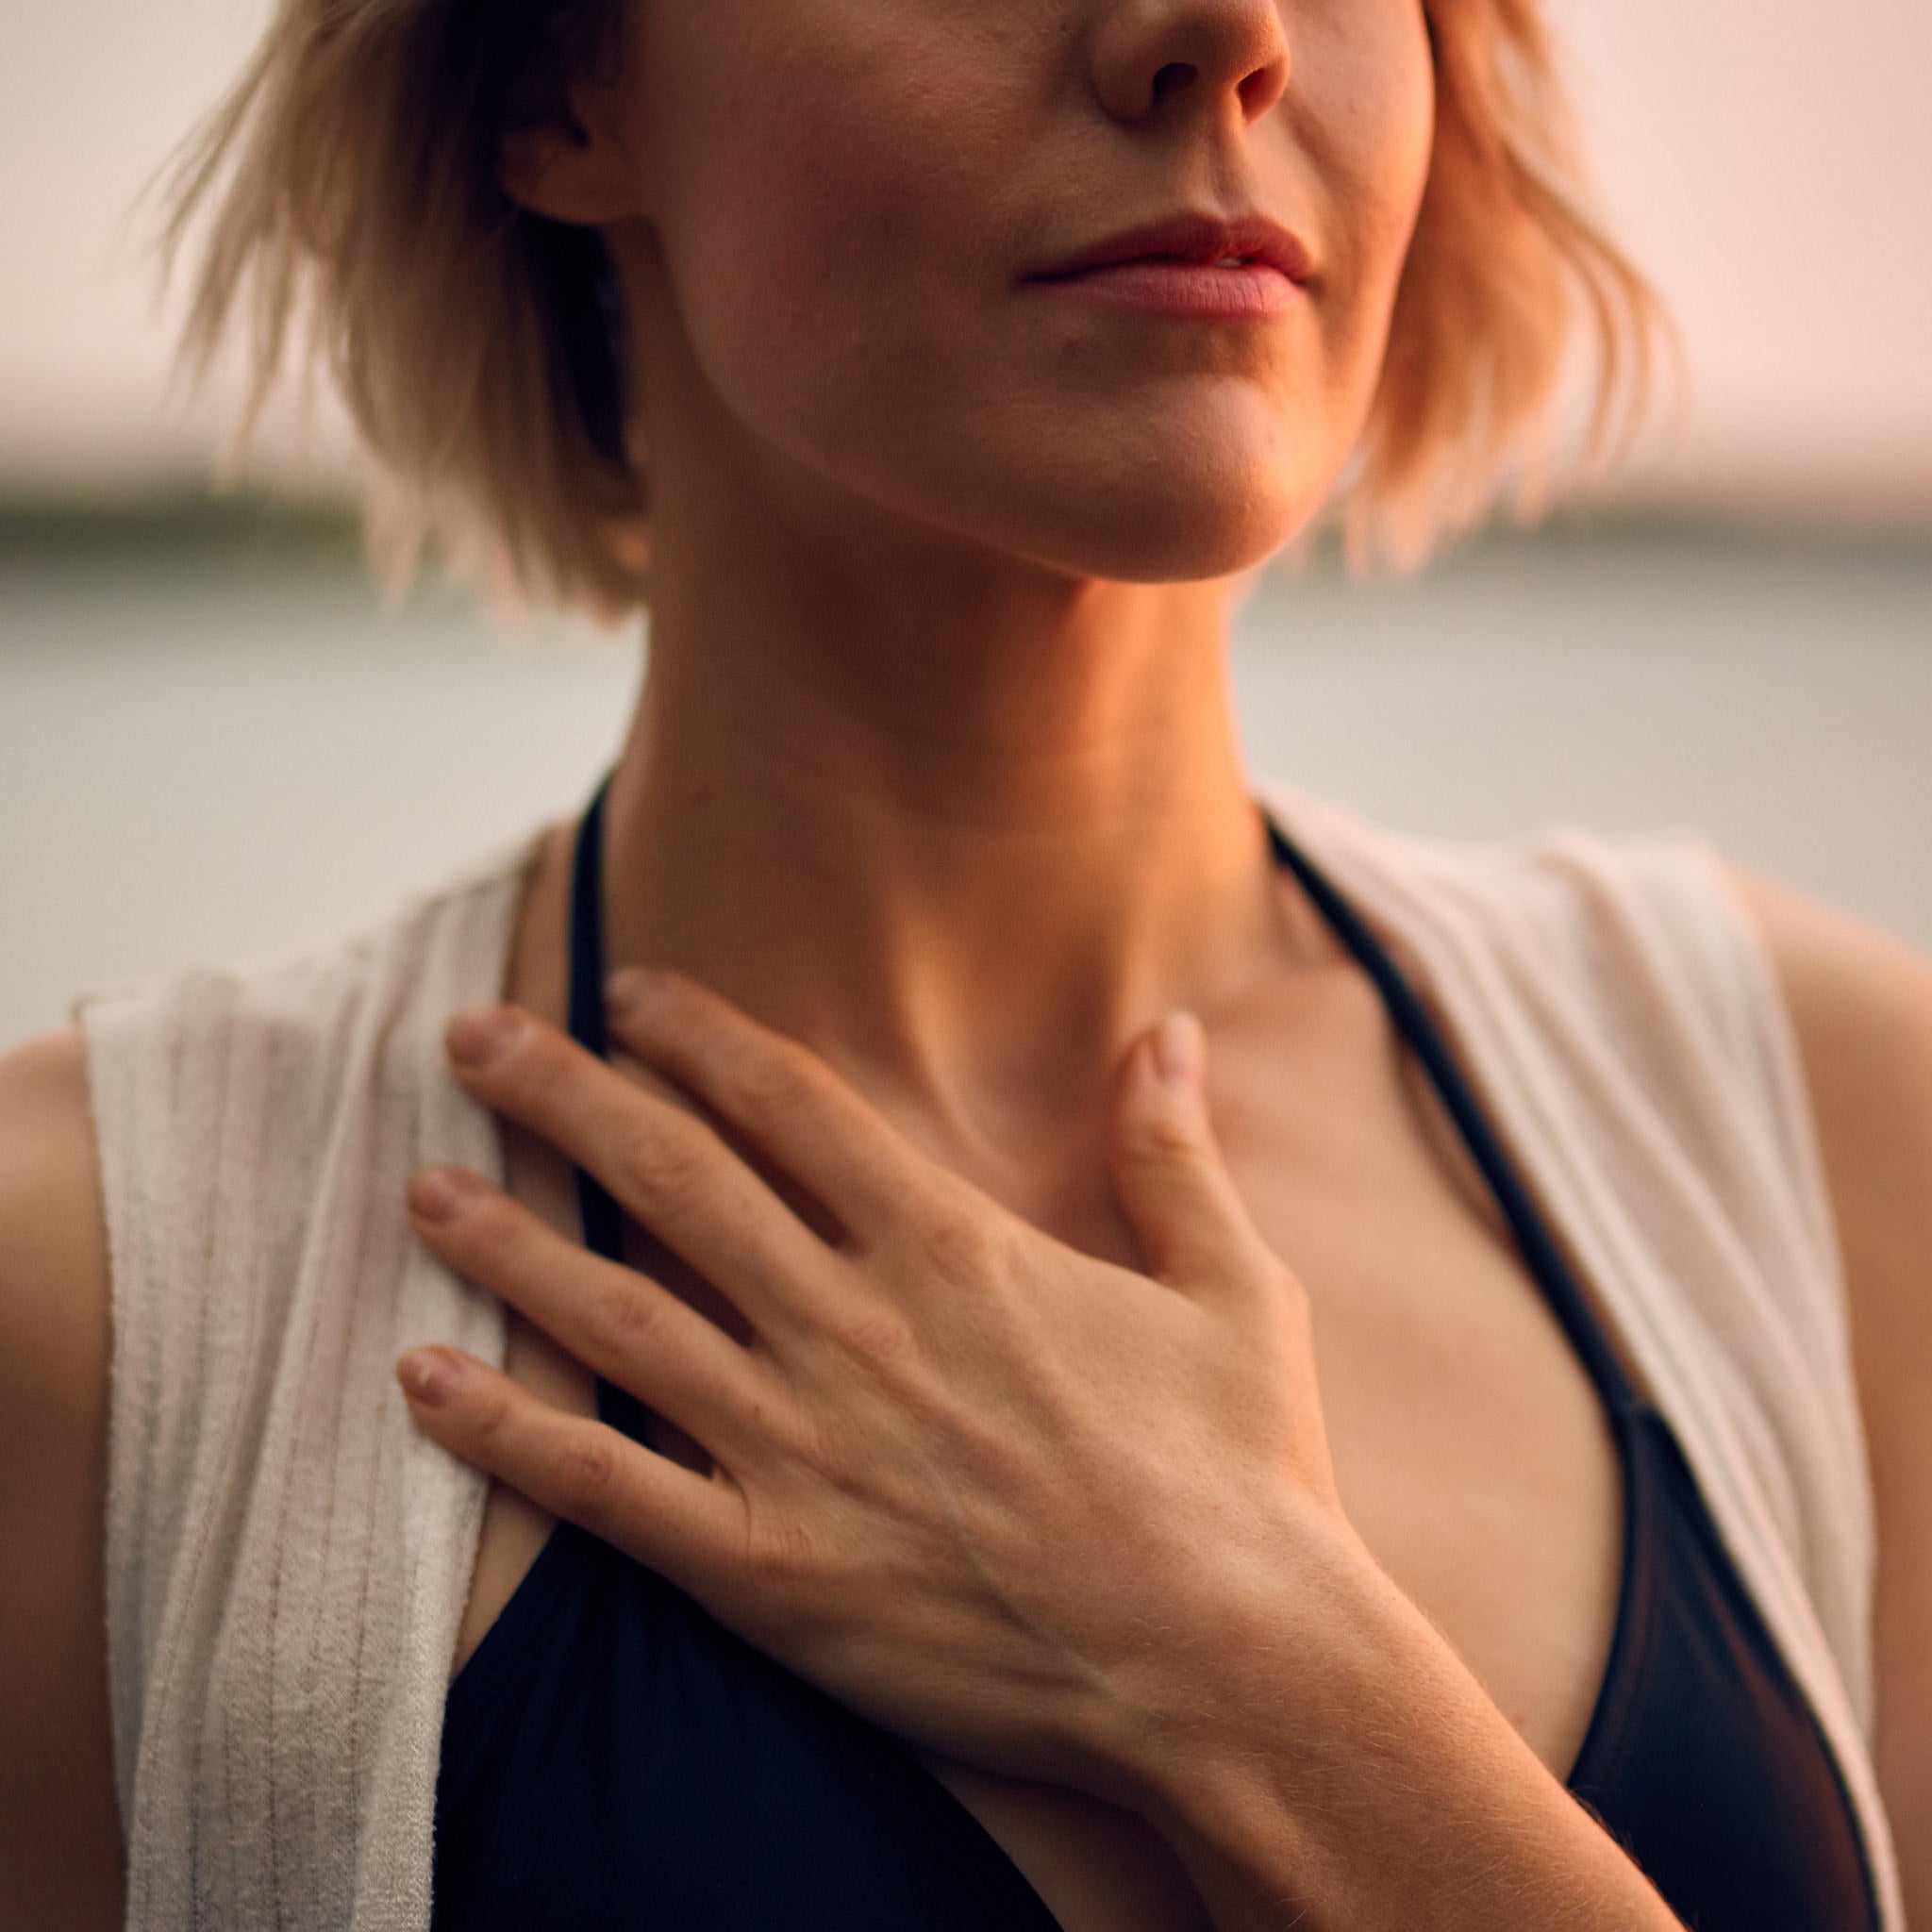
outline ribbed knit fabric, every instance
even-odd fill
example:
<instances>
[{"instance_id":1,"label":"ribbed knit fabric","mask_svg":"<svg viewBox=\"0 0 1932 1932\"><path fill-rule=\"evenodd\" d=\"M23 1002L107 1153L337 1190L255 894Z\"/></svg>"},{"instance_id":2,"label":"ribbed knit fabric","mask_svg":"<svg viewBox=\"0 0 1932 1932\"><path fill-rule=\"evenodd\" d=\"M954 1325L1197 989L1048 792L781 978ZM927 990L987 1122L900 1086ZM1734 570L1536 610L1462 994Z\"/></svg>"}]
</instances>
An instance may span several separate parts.
<instances>
[{"instance_id":1,"label":"ribbed knit fabric","mask_svg":"<svg viewBox=\"0 0 1932 1932\"><path fill-rule=\"evenodd\" d=\"M440 1037L451 1011L499 997L532 839L500 852L347 945L299 962L185 974L151 989L82 999L114 1275L108 1559L108 1647L121 1813L129 1854L129 1926L425 1932L440 1724L488 1485L413 1429L391 1370L404 1346L440 1339L500 1364L506 1336L500 1305L458 1281L412 1241L401 1213L407 1175L434 1160L502 1175L496 1130L447 1074ZM1607 840L1561 826L1504 842L1414 839L1278 782L1259 795L1379 933L1402 951L1583 1282L1676 1435L1735 1561L1826 1736L1857 1808L1888 1932L1905 1932L1897 1868L1871 1763L1873 1510L1831 1218L1790 1027L1760 943L1696 832Z\"/></svg>"},{"instance_id":2,"label":"ribbed knit fabric","mask_svg":"<svg viewBox=\"0 0 1932 1932\"><path fill-rule=\"evenodd\" d=\"M335 953L281 966L188 974L142 995L80 1001L106 1200L112 1285L107 1565L109 1676L130 1929L418 1928L428 1924L434 1784L447 1680L477 1543L488 1483L415 1430L393 1377L393 1358L411 1342L443 1339L501 1366L506 1336L501 1305L459 1281L417 1243L403 1219L404 1186L418 1165L448 1159L502 1177L495 1124L449 1077L441 1035L451 1012L501 997L519 889L535 843L527 841Z\"/></svg>"}]
</instances>

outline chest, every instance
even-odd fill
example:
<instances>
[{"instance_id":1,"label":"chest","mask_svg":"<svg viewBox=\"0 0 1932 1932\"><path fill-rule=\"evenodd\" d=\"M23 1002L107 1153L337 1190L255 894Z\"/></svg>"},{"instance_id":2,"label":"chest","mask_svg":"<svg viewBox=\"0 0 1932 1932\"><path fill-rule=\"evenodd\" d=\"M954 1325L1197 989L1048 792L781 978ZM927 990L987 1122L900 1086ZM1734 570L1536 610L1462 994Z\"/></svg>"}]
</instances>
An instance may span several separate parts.
<instances>
[{"instance_id":1,"label":"chest","mask_svg":"<svg viewBox=\"0 0 1932 1932\"><path fill-rule=\"evenodd\" d=\"M1434 1621L1507 1717L1557 1777L1567 1774L1588 1728L1609 1654L1623 1558L1621 1471L1595 1387L1515 1249L1449 1121L1366 1008L1328 1016L1316 1053L1305 1029L1214 1042L1214 1118L1242 1195L1261 1230L1307 1286L1314 1305L1317 1362L1338 1486L1350 1518L1376 1560ZM1176 1858L1141 1822L1082 1795L991 1776L966 1765L928 1757L927 1766L1001 1844L1068 1932L1182 1932L1207 1924ZM457 1661L476 1645L540 1551L550 1521L511 1491L492 1490ZM1030 1199L1000 1174L974 1176L1066 1239L1122 1259L1124 1235L1089 1165L1068 1162L1062 1185L1035 1161ZM594 1385L540 1334L512 1318L508 1371L558 1406L594 1413ZM511 1146L511 1186L560 1226L571 1224L568 1179L540 1149ZM702 1468L702 1451L662 1424L655 1446Z\"/></svg>"},{"instance_id":2,"label":"chest","mask_svg":"<svg viewBox=\"0 0 1932 1932\"><path fill-rule=\"evenodd\" d=\"M1624 1480L1616 1441L1597 1389L1516 1247L1480 1174L1424 1077L1390 1052L1326 1074L1332 1106L1281 1108L1272 1104L1263 1056L1217 1095L1216 1114L1242 1195L1265 1236L1310 1291L1317 1363L1339 1491L1351 1520L1382 1568L1424 1609L1539 1757L1561 1779L1577 1759L1607 1670L1624 1567ZM1064 1792L1015 1788L969 1767L932 1761L932 1769L1001 1840L1069 1932L1176 1932L1208 1924L1177 1859L1139 1820Z\"/></svg>"}]
</instances>

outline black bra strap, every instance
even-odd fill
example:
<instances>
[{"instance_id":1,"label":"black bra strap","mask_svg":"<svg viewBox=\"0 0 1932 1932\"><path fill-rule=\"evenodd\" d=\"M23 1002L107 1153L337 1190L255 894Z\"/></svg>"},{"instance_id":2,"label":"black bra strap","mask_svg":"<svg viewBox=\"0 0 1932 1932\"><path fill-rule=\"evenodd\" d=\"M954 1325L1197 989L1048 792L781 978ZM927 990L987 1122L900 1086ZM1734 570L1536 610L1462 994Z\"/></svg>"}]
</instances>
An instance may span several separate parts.
<instances>
[{"instance_id":1,"label":"black bra strap","mask_svg":"<svg viewBox=\"0 0 1932 1932\"><path fill-rule=\"evenodd\" d=\"M1647 1407L1602 1334L1569 1267L1474 1096L1455 1057L1405 976L1353 908L1257 800L1275 856L1294 871L1309 896L1374 982L1398 1028L1425 1069L1499 1205L1526 1261L1611 1411L1620 1414Z\"/></svg>"},{"instance_id":2,"label":"black bra strap","mask_svg":"<svg viewBox=\"0 0 1932 1932\"><path fill-rule=\"evenodd\" d=\"M605 1019L604 988L606 951L603 931L602 856L605 804L611 778L608 774L598 787L583 815L576 841L573 868L569 958L568 1025L573 1038L600 1058L608 1058L608 1046ZM623 1259L623 1220L617 1202L595 1177L578 1167L575 1179L583 1242L592 1252L612 1261ZM634 1441L642 1441L650 1412L627 1391L599 1376L596 1381L599 1418Z\"/></svg>"},{"instance_id":3,"label":"black bra strap","mask_svg":"<svg viewBox=\"0 0 1932 1932\"><path fill-rule=\"evenodd\" d=\"M610 779L608 774L591 798L580 824L574 859L570 929L568 1028L573 1038L599 1058L608 1058L603 980L606 955L602 915L602 868L604 810ZM619 1260L622 1253L622 1217L616 1202L599 1181L579 1167L575 1177L584 1244L600 1257Z\"/></svg>"}]
</instances>

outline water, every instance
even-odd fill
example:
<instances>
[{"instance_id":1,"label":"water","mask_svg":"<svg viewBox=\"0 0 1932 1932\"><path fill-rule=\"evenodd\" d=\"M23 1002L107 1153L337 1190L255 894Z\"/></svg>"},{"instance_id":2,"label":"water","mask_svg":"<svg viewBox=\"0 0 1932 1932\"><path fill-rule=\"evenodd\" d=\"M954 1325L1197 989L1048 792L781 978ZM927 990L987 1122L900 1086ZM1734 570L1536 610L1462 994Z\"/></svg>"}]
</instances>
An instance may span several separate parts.
<instances>
[{"instance_id":1,"label":"water","mask_svg":"<svg viewBox=\"0 0 1932 1932\"><path fill-rule=\"evenodd\" d=\"M331 938L484 849L578 803L619 742L641 666L639 647L551 625L507 644L458 604L430 598L388 620L345 564L67 553L0 557L0 1045L59 1022L75 991L133 980L192 961L275 956ZM1415 831L1491 836L1559 820L1609 831L1695 824L1736 858L1932 949L1932 546L1627 531L1488 541L1407 584L1354 585L1328 572L1268 586L1241 614L1232 648L1241 727L1250 765Z\"/></svg>"}]
</instances>

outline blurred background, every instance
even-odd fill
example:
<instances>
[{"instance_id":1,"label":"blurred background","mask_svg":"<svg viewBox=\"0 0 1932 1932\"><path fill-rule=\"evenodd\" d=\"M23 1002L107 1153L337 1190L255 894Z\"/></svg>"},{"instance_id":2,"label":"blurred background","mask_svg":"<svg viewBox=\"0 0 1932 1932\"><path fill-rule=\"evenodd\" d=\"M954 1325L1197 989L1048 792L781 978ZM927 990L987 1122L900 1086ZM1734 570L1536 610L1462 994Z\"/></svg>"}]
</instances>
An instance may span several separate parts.
<instances>
[{"instance_id":1,"label":"blurred background","mask_svg":"<svg viewBox=\"0 0 1932 1932\"><path fill-rule=\"evenodd\" d=\"M1932 119L1923 112L1932 14L1919 0L1706 2L1555 0L1609 222L1657 283L1683 330L1692 385L1617 477L1533 534L1499 527L1408 580L1353 584L1329 561L1270 578L1241 614L1234 658L1250 764L1411 830L1491 837L1559 821L1608 831L1698 826L1734 856L1932 950ZM71 995L191 962L278 955L336 935L489 846L579 803L619 741L645 644L549 619L507 638L446 591L383 612L358 562L348 441L326 410L307 438L290 409L273 415L241 490L211 496L207 483L235 402L232 383L184 408L167 391L177 303L157 300L142 185L242 60L266 12L265 0L70 0L0 8L0 1046L61 1020Z\"/></svg>"}]
</instances>

